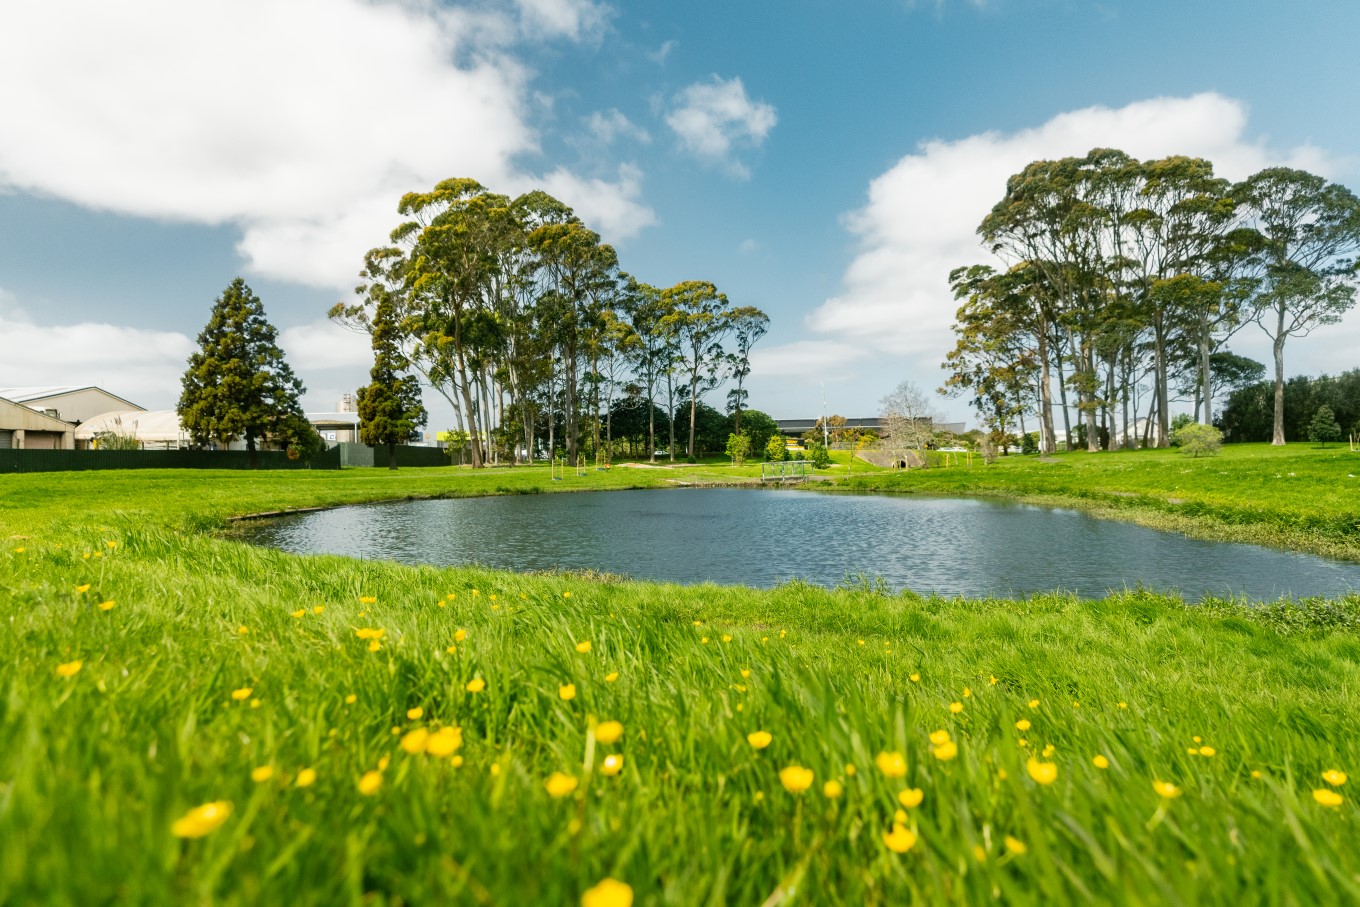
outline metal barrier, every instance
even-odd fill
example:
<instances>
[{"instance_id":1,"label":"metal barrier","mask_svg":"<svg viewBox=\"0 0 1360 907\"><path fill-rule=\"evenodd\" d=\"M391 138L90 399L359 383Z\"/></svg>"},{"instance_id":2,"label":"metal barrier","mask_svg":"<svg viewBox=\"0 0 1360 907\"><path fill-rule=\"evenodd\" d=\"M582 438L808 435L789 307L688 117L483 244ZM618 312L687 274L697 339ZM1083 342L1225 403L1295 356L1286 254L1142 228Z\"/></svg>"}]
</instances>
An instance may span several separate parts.
<instances>
[{"instance_id":1,"label":"metal barrier","mask_svg":"<svg viewBox=\"0 0 1360 907\"><path fill-rule=\"evenodd\" d=\"M811 462L806 460L763 462L761 466L761 482L788 483L794 483L806 481L812 473L813 469Z\"/></svg>"},{"instance_id":2,"label":"metal barrier","mask_svg":"<svg viewBox=\"0 0 1360 907\"><path fill-rule=\"evenodd\" d=\"M0 473L106 470L117 469L251 469L249 451L165 450L26 450L0 449ZM336 470L341 467L340 451L332 448L319 454L310 461L290 460L285 452L270 450L256 451L256 469L309 469Z\"/></svg>"}]
</instances>

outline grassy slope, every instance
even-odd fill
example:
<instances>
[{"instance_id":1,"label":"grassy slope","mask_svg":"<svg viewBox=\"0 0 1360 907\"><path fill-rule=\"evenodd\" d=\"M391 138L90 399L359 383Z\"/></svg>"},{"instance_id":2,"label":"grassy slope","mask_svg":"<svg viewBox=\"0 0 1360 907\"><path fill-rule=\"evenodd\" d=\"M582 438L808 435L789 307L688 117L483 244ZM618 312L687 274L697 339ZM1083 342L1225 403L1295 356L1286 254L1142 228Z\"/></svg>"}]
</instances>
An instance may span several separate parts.
<instances>
[{"instance_id":1,"label":"grassy slope","mask_svg":"<svg viewBox=\"0 0 1360 907\"><path fill-rule=\"evenodd\" d=\"M879 473L851 480L850 488L908 493L994 494L1034 501L1074 504L1103 516L1131 520L1202 537L1250 541L1351 560L1360 560L1360 455L1337 447L1322 449L1307 446L1229 445L1216 458L1186 458L1176 450L1061 454L1047 461L1032 457L1000 458L994 466Z\"/></svg>"},{"instance_id":2,"label":"grassy slope","mask_svg":"<svg viewBox=\"0 0 1360 907\"><path fill-rule=\"evenodd\" d=\"M1352 604L1186 609L1176 600L1134 593L1094 603L1053 595L1024 602L936 600L790 585L772 591L618 583L287 556L203 535L226 514L404 495L661 484L674 474L617 470L551 484L542 470L473 477L448 471L358 471L335 474L143 473L0 476L0 616L8 628L0 678L0 903L176 902L273 903L571 903L605 874L629 881L640 903L759 903L780 889L804 903L980 902L998 895L1013 902L1327 902L1360 899L1355 805L1326 808L1312 801L1324 769L1360 766L1360 615ZM462 764L403 753L392 730L447 724L463 727ZM181 842L167 830L189 807L220 799L233 803L231 819L204 839ZM899 857L881 842L904 786L926 792L906 821L921 834L915 849ZM1026 754L1051 743L1059 778L1045 787L1026 776ZM777 770L795 762L815 770L815 786L799 796L782 789ZM591 746L591 717L623 722L623 742ZM926 733L948 728L960 746L957 759L937 761ZM907 777L887 779L873 765L881 749L905 754ZM580 777L581 789L558 801L543 786L554 770ZM388 757L380 791L364 797L355 782ZM625 754L622 775L598 773L605 752ZM355 628L383 628L383 648L372 653ZM1162 801L1151 780L1174 780L1184 795ZM768 729L774 743L756 753L744 736ZM84 661L74 678L57 677L57 663ZM303 766L318 772L311 788L293 784ZM835 801L820 792L830 778L846 787ZM1128 490L1151 494L1157 468ZM1006 854L1006 835L1027 845L1025 854ZM267 764L275 777L255 783L250 770ZM246 686L259 707L229 697ZM692 477L708 481L727 473L699 468Z\"/></svg>"}]
</instances>

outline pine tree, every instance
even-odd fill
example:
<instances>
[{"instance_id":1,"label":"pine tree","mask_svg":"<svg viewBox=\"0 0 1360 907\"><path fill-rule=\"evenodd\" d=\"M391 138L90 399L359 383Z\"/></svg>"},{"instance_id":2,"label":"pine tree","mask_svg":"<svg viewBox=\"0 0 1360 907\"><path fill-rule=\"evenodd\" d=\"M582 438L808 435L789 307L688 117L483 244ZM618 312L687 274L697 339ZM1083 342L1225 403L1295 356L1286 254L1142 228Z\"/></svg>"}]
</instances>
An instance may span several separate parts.
<instances>
[{"instance_id":1,"label":"pine tree","mask_svg":"<svg viewBox=\"0 0 1360 907\"><path fill-rule=\"evenodd\" d=\"M1309 440L1325 448L1327 441L1339 441L1341 437L1341 429L1335 418L1333 410L1328 405L1322 405L1316 411L1308 427Z\"/></svg>"},{"instance_id":2,"label":"pine tree","mask_svg":"<svg viewBox=\"0 0 1360 907\"><path fill-rule=\"evenodd\" d=\"M374 363L370 373L371 383L358 391L358 409L360 420L360 441L372 446L386 445L388 449L389 469L397 469L395 450L397 444L416 438L418 429L426 423L427 415L421 401L421 394L417 379L405 373L408 363L399 349L395 307L390 295L384 295L377 304L371 324L371 333Z\"/></svg>"},{"instance_id":3,"label":"pine tree","mask_svg":"<svg viewBox=\"0 0 1360 907\"><path fill-rule=\"evenodd\" d=\"M310 451L315 433L307 423L298 400L305 389L286 362L277 342L277 330L267 320L261 302L238 276L215 302L208 324L198 336L199 349L189 358L189 367L182 379L183 390L176 410L194 445L225 444L244 437L253 469L256 464L257 443L270 440Z\"/></svg>"}]
</instances>

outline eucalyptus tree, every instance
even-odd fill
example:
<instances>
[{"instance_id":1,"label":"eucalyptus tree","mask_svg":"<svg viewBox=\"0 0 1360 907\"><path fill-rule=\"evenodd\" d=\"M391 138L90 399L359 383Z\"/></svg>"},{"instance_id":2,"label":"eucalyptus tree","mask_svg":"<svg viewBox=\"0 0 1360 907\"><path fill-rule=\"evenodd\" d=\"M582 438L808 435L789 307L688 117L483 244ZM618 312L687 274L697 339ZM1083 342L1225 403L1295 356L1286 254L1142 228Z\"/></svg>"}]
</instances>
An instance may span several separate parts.
<instances>
[{"instance_id":1,"label":"eucalyptus tree","mask_svg":"<svg viewBox=\"0 0 1360 907\"><path fill-rule=\"evenodd\" d=\"M656 449L655 426L656 397L663 377L670 373L670 365L675 359L675 338L665 319L672 306L660 289L637 280L631 276L625 276L620 301L620 330L625 332L627 338L621 345L632 364L645 394L648 414L648 460L654 463ZM673 427L673 410L667 416ZM672 426L671 435L672 448L674 442Z\"/></svg>"},{"instance_id":2,"label":"eucalyptus tree","mask_svg":"<svg viewBox=\"0 0 1360 907\"><path fill-rule=\"evenodd\" d=\"M1253 319L1272 340L1274 364L1274 408L1272 445L1285 444L1284 405L1284 347L1289 336L1305 336L1319 326L1335 323L1355 305L1357 254L1360 249L1360 202L1350 190L1310 173L1290 168L1267 168L1234 187L1233 195L1246 206L1249 220L1262 237L1257 259L1259 282L1251 300Z\"/></svg>"},{"instance_id":3,"label":"eucalyptus tree","mask_svg":"<svg viewBox=\"0 0 1360 907\"><path fill-rule=\"evenodd\" d=\"M987 264L957 269L950 274L950 282L956 298L965 301L956 314L957 354L953 360L947 359L944 367L960 377L956 384L962 386L965 380L962 376L971 367L966 362L972 348L985 346L991 351L1005 347L1034 364L1034 399L1040 426L1040 451L1046 454L1056 451L1056 435L1052 416L1051 346L1055 327L1050 298L1041 286L1043 275L1039 269L1026 261L1000 273ZM964 372L952 367L955 361L964 365Z\"/></svg>"},{"instance_id":4,"label":"eucalyptus tree","mask_svg":"<svg viewBox=\"0 0 1360 907\"><path fill-rule=\"evenodd\" d=\"M719 382L719 371L724 360L723 339L733 328L732 314L727 297L708 281L684 281L663 291L661 296L671 310L663 317L677 341L688 389L689 419L688 457L695 457L695 438L696 412L701 393L716 387Z\"/></svg>"},{"instance_id":5,"label":"eucalyptus tree","mask_svg":"<svg viewBox=\"0 0 1360 907\"><path fill-rule=\"evenodd\" d=\"M539 268L547 290L540 298L540 324L560 353L563 375L564 426L568 458L574 462L579 453L579 383L581 359L590 332L596 328L598 309L617 275L617 257L612 247L602 243L599 235L588 229L570 213L561 219L542 224L529 233L528 244L537 256Z\"/></svg>"},{"instance_id":6,"label":"eucalyptus tree","mask_svg":"<svg viewBox=\"0 0 1360 907\"><path fill-rule=\"evenodd\" d=\"M953 396L968 394L980 417L994 432L1003 445L1014 421L1020 421L1023 435L1023 413L1033 409L1042 392L1036 388L1042 371L1038 349L1027 321L1030 313L1022 301L1027 282L1024 272L999 275L982 265L971 269L959 269L950 275L956 294L967 298L955 317L956 347L947 354L943 367L950 372L940 393ZM1041 431L1041 449L1048 453L1051 438Z\"/></svg>"},{"instance_id":7,"label":"eucalyptus tree","mask_svg":"<svg viewBox=\"0 0 1360 907\"><path fill-rule=\"evenodd\" d=\"M748 400L749 394L744 385L751 372L750 356L752 348L768 331L769 317L756 307L744 306L732 310L729 315L735 348L725 355L727 375L735 384L728 392L728 404L733 416L733 431L741 435L741 424L742 410Z\"/></svg>"}]
</instances>

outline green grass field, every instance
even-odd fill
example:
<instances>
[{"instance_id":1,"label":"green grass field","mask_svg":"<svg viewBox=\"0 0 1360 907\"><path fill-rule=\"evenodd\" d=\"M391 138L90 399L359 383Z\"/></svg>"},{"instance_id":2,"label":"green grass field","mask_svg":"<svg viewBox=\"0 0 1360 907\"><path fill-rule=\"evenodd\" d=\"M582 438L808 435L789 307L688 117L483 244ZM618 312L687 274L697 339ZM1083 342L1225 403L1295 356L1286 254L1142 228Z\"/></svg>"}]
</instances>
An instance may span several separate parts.
<instances>
[{"instance_id":1,"label":"green grass field","mask_svg":"<svg viewBox=\"0 0 1360 907\"><path fill-rule=\"evenodd\" d=\"M218 534L231 514L419 495L515 493L725 481L760 471L707 465L677 471L617 469L551 482L546 471L360 470L331 473L136 472L0 476L0 610L9 643L0 650L0 903L626 904L621 881L635 904L1170 903L1350 903L1360 899L1360 814L1341 775L1360 767L1360 600L1197 607L1137 591L1106 599L946 600L851 589L694 587L298 557L247 546ZM1347 501L1329 497L1347 455L1292 447L1284 453L1239 450L1197 465L1157 451L865 478L898 491L1060 497L1106 507L1135 494L1140 513L1179 512L1147 503L1171 495L1204 508L1184 516L1212 529L1252 481L1263 489L1252 531L1300 520L1337 546L1350 545Z\"/></svg>"}]
</instances>

